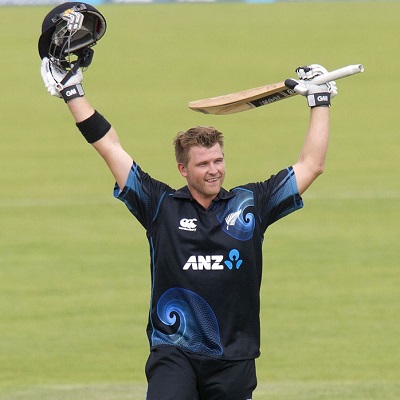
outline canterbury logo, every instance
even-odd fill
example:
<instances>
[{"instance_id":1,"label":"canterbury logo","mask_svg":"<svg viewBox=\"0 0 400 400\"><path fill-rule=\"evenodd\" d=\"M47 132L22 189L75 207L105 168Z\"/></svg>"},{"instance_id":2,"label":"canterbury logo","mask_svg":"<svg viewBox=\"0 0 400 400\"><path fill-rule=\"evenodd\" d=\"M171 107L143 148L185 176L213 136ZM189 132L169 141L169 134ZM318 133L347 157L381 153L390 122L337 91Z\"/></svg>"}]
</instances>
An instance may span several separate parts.
<instances>
[{"instance_id":1,"label":"canterbury logo","mask_svg":"<svg viewBox=\"0 0 400 400\"><path fill-rule=\"evenodd\" d=\"M197 219L190 219L184 218L180 220L180 224L179 229L189 231L196 231L197 227Z\"/></svg>"}]
</instances>

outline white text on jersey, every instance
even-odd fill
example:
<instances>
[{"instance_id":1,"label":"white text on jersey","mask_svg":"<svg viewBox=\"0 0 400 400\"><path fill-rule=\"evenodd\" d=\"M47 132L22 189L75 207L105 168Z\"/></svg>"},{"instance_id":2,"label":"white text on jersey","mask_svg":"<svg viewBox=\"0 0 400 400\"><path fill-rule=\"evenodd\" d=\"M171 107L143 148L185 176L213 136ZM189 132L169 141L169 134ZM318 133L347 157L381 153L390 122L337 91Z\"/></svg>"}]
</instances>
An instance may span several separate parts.
<instances>
[{"instance_id":1,"label":"white text on jersey","mask_svg":"<svg viewBox=\"0 0 400 400\"><path fill-rule=\"evenodd\" d=\"M222 263L224 258L222 255L217 255L195 256L193 255L188 259L183 268L183 270L187 270L191 269L196 270L223 270L224 267Z\"/></svg>"}]
</instances>

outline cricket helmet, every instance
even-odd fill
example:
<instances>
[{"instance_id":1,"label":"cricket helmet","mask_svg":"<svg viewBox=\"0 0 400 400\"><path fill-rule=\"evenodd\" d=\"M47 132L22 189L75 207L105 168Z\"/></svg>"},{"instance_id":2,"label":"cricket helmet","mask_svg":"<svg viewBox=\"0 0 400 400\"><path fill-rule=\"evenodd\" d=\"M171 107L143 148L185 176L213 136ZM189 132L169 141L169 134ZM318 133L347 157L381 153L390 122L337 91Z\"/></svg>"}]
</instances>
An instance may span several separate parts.
<instances>
[{"instance_id":1,"label":"cricket helmet","mask_svg":"<svg viewBox=\"0 0 400 400\"><path fill-rule=\"evenodd\" d=\"M67 2L57 6L46 15L42 24L42 31L39 39L38 46L39 54L42 59L47 57L54 63L65 69L71 69L71 64L78 63L82 67L88 67L93 57L93 51L91 48L105 34L106 28L106 21L103 15L94 7L87 3L73 2Z\"/></svg>"}]
</instances>

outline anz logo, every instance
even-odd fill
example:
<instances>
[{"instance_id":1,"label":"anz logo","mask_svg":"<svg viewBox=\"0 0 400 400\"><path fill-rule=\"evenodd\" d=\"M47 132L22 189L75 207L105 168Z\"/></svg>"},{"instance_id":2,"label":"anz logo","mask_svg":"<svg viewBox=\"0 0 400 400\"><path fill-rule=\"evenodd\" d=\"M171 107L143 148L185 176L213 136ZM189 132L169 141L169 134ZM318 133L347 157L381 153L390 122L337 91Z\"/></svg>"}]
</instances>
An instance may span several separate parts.
<instances>
[{"instance_id":1,"label":"anz logo","mask_svg":"<svg viewBox=\"0 0 400 400\"><path fill-rule=\"evenodd\" d=\"M183 270L194 270L198 271L203 270L224 270L226 267L230 270L238 270L241 266L243 261L240 257L240 252L236 249L232 249L229 253L227 260L223 255L207 255L203 256L199 255L197 256L191 255L183 267Z\"/></svg>"}]
</instances>

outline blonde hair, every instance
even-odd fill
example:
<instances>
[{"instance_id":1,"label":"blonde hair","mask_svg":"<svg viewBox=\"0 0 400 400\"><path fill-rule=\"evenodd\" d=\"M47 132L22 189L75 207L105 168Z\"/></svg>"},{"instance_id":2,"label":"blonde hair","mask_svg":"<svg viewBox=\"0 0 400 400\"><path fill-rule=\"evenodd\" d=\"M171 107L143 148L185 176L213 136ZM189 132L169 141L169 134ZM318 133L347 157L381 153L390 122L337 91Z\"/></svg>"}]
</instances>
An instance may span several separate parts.
<instances>
[{"instance_id":1,"label":"blonde hair","mask_svg":"<svg viewBox=\"0 0 400 400\"><path fill-rule=\"evenodd\" d=\"M223 134L213 127L198 126L190 129L184 132L182 131L178 133L173 142L175 151L175 157L177 162L184 165L187 165L189 161L189 151L191 147L198 146L208 148L212 147L218 143L223 150L223 143L224 141Z\"/></svg>"}]
</instances>

